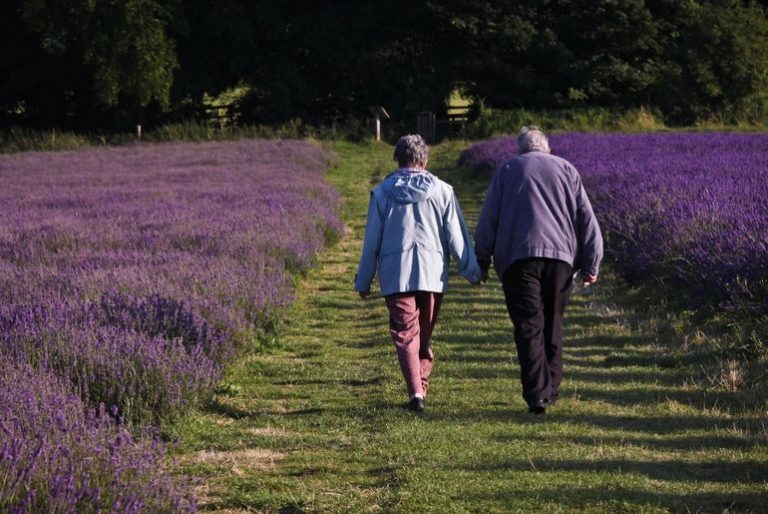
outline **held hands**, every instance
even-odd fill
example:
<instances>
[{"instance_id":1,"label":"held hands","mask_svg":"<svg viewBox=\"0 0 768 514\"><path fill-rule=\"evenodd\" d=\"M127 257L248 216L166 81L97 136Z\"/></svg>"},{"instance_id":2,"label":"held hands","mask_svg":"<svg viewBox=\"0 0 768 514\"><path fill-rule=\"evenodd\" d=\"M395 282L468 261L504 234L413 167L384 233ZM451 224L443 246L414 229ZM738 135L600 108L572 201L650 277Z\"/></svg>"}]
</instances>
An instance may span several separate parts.
<instances>
[{"instance_id":1,"label":"held hands","mask_svg":"<svg viewBox=\"0 0 768 514\"><path fill-rule=\"evenodd\" d=\"M480 271L479 275L477 275L470 280L470 284L476 285L485 284L487 281L489 277L488 271L486 270L484 271Z\"/></svg>"},{"instance_id":2,"label":"held hands","mask_svg":"<svg viewBox=\"0 0 768 514\"><path fill-rule=\"evenodd\" d=\"M583 289L596 282L597 280L597 275L592 275L586 274L582 276L581 288Z\"/></svg>"},{"instance_id":3,"label":"held hands","mask_svg":"<svg viewBox=\"0 0 768 514\"><path fill-rule=\"evenodd\" d=\"M479 268L474 272L465 278L472 284L475 285L479 285L486 282L488 275L487 271L483 271Z\"/></svg>"},{"instance_id":4,"label":"held hands","mask_svg":"<svg viewBox=\"0 0 768 514\"><path fill-rule=\"evenodd\" d=\"M475 282L475 284L484 284L488 282L489 276L489 271L491 266L491 262L489 258L489 260L478 260L479 267L480 273L480 277L478 282Z\"/></svg>"}]
</instances>

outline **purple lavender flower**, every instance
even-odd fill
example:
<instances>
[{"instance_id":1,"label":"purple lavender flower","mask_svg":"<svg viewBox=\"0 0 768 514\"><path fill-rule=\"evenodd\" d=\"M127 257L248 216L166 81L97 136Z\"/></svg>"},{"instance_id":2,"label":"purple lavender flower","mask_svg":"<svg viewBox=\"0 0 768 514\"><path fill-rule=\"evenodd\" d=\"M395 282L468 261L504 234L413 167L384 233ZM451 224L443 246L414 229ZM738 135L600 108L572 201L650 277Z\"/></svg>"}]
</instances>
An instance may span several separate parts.
<instances>
[{"instance_id":1,"label":"purple lavender flower","mask_svg":"<svg viewBox=\"0 0 768 514\"><path fill-rule=\"evenodd\" d=\"M149 511L183 511L191 508L159 474L161 455L126 431L171 420L208 398L238 344L252 343L274 329L293 294L291 273L306 272L331 233L340 231L338 193L322 179L329 157L315 145L299 141L240 141L196 144L152 145L55 153L30 153L0 156L0 204L4 213L0 229L0 362L18 362L27 371L0 384L0 476L14 477L0 484L0 510L73 512L88 504L92 510ZM66 398L52 394L56 387L68 392ZM2 397L14 410L3 411Z\"/></svg>"},{"instance_id":2,"label":"purple lavender flower","mask_svg":"<svg viewBox=\"0 0 768 514\"><path fill-rule=\"evenodd\" d=\"M581 173L606 236L606 244L623 276L635 282L653 275L690 294L694 305L753 314L768 313L768 210L764 207L768 193L768 134L712 133L598 134L572 133L550 135L550 143L554 153L571 161ZM472 145L462 153L459 163L487 176L516 154L515 138L501 138Z\"/></svg>"},{"instance_id":3,"label":"purple lavender flower","mask_svg":"<svg viewBox=\"0 0 768 514\"><path fill-rule=\"evenodd\" d=\"M135 436L116 424L105 412L87 408L66 382L45 369L35 369L26 363L0 356L0 375L7 379L0 392L0 476L12 478L0 481L0 512L91 512L108 511L118 502L126 506L121 512L193 512L196 506L185 491L186 485L173 478L164 470L165 450L150 434Z\"/></svg>"}]
</instances>

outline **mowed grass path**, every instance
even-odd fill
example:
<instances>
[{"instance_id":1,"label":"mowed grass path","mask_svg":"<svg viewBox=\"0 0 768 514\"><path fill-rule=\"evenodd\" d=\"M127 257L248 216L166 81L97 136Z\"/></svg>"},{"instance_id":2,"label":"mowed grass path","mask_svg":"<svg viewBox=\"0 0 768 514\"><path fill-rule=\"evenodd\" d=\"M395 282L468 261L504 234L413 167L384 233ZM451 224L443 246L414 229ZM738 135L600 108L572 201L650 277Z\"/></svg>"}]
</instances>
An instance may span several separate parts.
<instances>
[{"instance_id":1,"label":"mowed grass path","mask_svg":"<svg viewBox=\"0 0 768 514\"><path fill-rule=\"evenodd\" d=\"M181 440L180 470L203 477L198 491L203 511L252 512L768 512L768 440L765 413L741 411L731 393L702 387L689 380L690 370L667 359L662 342L641 330L632 312L615 306L624 293L608 273L593 289L575 294L568 310L565 373L560 402L544 416L529 415L522 400L512 334L497 280L478 288L453 277L434 337L436 360L426 414L419 418L404 411L404 387L388 332L386 309L381 298L363 301L351 290L365 223L369 188L392 169L390 146L333 143L340 162L328 175L345 197L343 216L350 230L320 258L319 266L299 281L297 295L278 348L234 362L225 385L207 411L193 415L176 429ZM435 146L430 168L455 186L472 230L482 201L485 184L452 167L461 145Z\"/></svg>"}]
</instances>

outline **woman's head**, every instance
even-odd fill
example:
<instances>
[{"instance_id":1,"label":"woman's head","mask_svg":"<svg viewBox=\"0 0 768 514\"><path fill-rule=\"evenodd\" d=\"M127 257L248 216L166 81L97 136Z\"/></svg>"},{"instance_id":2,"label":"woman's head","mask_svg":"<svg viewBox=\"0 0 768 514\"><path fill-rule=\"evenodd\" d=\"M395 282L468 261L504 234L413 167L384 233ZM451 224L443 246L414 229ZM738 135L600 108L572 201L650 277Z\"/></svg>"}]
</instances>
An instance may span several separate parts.
<instances>
[{"instance_id":1,"label":"woman's head","mask_svg":"<svg viewBox=\"0 0 768 514\"><path fill-rule=\"evenodd\" d=\"M411 134L401 137L395 146L393 157L397 162L399 167L414 167L425 168L427 164L429 156L429 149L422 136L415 134Z\"/></svg>"}]
</instances>

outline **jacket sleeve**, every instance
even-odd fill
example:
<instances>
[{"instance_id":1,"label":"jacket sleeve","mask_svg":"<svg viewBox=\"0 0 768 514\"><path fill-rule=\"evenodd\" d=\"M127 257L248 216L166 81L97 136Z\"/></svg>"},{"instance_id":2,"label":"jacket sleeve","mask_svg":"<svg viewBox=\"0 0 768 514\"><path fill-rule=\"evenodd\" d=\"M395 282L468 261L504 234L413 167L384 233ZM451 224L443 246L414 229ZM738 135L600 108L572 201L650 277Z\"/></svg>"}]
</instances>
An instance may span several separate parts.
<instances>
[{"instance_id":1,"label":"jacket sleeve","mask_svg":"<svg viewBox=\"0 0 768 514\"><path fill-rule=\"evenodd\" d=\"M475 232L475 244L477 259L482 272L487 272L491 264L491 260L495 246L502 192L501 183L502 169L494 175L489 187L481 212Z\"/></svg>"},{"instance_id":2,"label":"jacket sleeve","mask_svg":"<svg viewBox=\"0 0 768 514\"><path fill-rule=\"evenodd\" d=\"M362 252L356 276L354 290L360 292L370 290L371 284L375 275L380 251L383 232L383 218L379 210L376 197L372 191L370 198L364 239L363 244Z\"/></svg>"},{"instance_id":3,"label":"jacket sleeve","mask_svg":"<svg viewBox=\"0 0 768 514\"><path fill-rule=\"evenodd\" d=\"M583 273L597 276L599 272L599 267L603 257L603 241L601 231L587 194L579 177L577 181L576 203L577 207L577 216L576 225L578 241L578 251L579 259L575 267L580 267Z\"/></svg>"},{"instance_id":4,"label":"jacket sleeve","mask_svg":"<svg viewBox=\"0 0 768 514\"><path fill-rule=\"evenodd\" d=\"M444 219L444 224L446 228L446 238L451 255L457 260L459 274L471 282L478 282L481 277L481 273L462 211L455 193L451 190L450 197Z\"/></svg>"}]
</instances>

